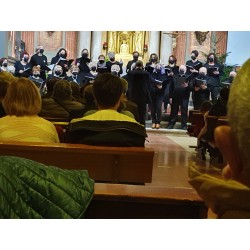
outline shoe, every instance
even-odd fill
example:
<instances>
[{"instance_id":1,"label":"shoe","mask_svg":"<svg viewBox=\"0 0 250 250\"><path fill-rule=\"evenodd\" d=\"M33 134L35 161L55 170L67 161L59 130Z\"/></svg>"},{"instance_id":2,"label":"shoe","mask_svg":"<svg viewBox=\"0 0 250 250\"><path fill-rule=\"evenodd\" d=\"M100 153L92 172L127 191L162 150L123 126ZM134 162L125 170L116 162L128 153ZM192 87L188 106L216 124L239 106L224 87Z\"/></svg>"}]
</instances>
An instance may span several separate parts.
<instances>
[{"instance_id":1,"label":"shoe","mask_svg":"<svg viewBox=\"0 0 250 250\"><path fill-rule=\"evenodd\" d=\"M156 128L156 124L154 122L152 125L152 129Z\"/></svg>"},{"instance_id":2,"label":"shoe","mask_svg":"<svg viewBox=\"0 0 250 250\"><path fill-rule=\"evenodd\" d=\"M172 125L170 125L166 128L169 129L174 129L174 126Z\"/></svg>"},{"instance_id":3,"label":"shoe","mask_svg":"<svg viewBox=\"0 0 250 250\"><path fill-rule=\"evenodd\" d=\"M158 129L160 128L160 124L156 124L155 128Z\"/></svg>"}]
</instances>

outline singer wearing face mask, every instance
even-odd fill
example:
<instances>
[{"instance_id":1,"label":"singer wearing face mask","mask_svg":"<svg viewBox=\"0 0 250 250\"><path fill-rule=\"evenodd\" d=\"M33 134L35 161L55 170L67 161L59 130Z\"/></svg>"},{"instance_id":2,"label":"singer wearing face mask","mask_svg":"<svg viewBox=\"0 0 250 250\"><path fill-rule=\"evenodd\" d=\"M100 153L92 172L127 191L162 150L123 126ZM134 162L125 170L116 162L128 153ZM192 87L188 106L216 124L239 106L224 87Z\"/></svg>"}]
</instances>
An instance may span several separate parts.
<instances>
[{"instance_id":1,"label":"singer wearing face mask","mask_svg":"<svg viewBox=\"0 0 250 250\"><path fill-rule=\"evenodd\" d=\"M65 79L64 75L63 77L63 70L61 66L59 65L57 65L55 66L54 67L52 75L50 75L49 74L48 79L55 78L60 79L58 80Z\"/></svg>"},{"instance_id":2,"label":"singer wearing face mask","mask_svg":"<svg viewBox=\"0 0 250 250\"><path fill-rule=\"evenodd\" d=\"M164 93L166 88L167 82L167 77L164 73L164 70L162 65L161 64L157 64L154 71L150 76L150 83L151 87L150 90L151 99L152 101L150 105L152 121L152 129L159 129L160 127L161 118L162 114L162 104L164 97Z\"/></svg>"},{"instance_id":3,"label":"singer wearing face mask","mask_svg":"<svg viewBox=\"0 0 250 250\"><path fill-rule=\"evenodd\" d=\"M132 70L131 69L132 64L136 63L138 60L139 56L139 52L135 51L131 54L133 55L133 60L129 61L126 67L126 73L127 73Z\"/></svg>"},{"instance_id":4,"label":"singer wearing face mask","mask_svg":"<svg viewBox=\"0 0 250 250\"><path fill-rule=\"evenodd\" d=\"M186 74L186 66L182 64L179 68L179 74L174 76L173 77L169 90L170 104L172 104L171 108L171 112L169 120L170 120L167 128L169 129L173 129L175 125L177 119L179 108L180 106L181 112L181 129L185 130L187 129L188 107L190 92L191 89L190 84L190 80L188 80L188 76Z\"/></svg>"},{"instance_id":5,"label":"singer wearing face mask","mask_svg":"<svg viewBox=\"0 0 250 250\"><path fill-rule=\"evenodd\" d=\"M207 87L207 81L208 77L207 74L207 70L205 67L201 67L199 70L199 74L193 81L192 92L193 90L193 100L194 110L200 110L203 102L205 101L209 101L210 92Z\"/></svg>"},{"instance_id":6,"label":"singer wearing face mask","mask_svg":"<svg viewBox=\"0 0 250 250\"><path fill-rule=\"evenodd\" d=\"M46 78L46 73L45 73L48 68L47 65L48 65L47 61L47 57L44 54L44 50L43 46L37 46L36 50L36 54L33 55L30 60L30 63L32 67L36 66L40 67L41 73L40 71L40 76L44 81Z\"/></svg>"},{"instance_id":7,"label":"singer wearing face mask","mask_svg":"<svg viewBox=\"0 0 250 250\"><path fill-rule=\"evenodd\" d=\"M79 86L82 82L80 81L79 74L79 68L75 65L74 65L70 68L71 76L67 77L67 81L70 82L74 82L78 84Z\"/></svg>"},{"instance_id":8,"label":"singer wearing face mask","mask_svg":"<svg viewBox=\"0 0 250 250\"><path fill-rule=\"evenodd\" d=\"M1 70L0 71L8 71L7 66L8 68L8 62L7 58L1 58L0 62L1 68L0 67Z\"/></svg>"},{"instance_id":9,"label":"singer wearing face mask","mask_svg":"<svg viewBox=\"0 0 250 250\"><path fill-rule=\"evenodd\" d=\"M101 54L101 55L98 56L97 69L97 71L100 75L100 73L107 73L108 71L108 70L105 60L105 56Z\"/></svg>"},{"instance_id":10,"label":"singer wearing face mask","mask_svg":"<svg viewBox=\"0 0 250 250\"><path fill-rule=\"evenodd\" d=\"M109 60L106 64L109 72L111 72L111 69L112 65L118 65L120 68L120 70L118 74L119 78L120 76L123 72L122 65L124 64L121 62L119 62L115 60L115 53L113 52L109 52L108 54Z\"/></svg>"},{"instance_id":11,"label":"singer wearing face mask","mask_svg":"<svg viewBox=\"0 0 250 250\"><path fill-rule=\"evenodd\" d=\"M32 76L32 67L30 63L29 62L29 54L26 52L25 52L20 56L21 60L15 62L14 67L15 67L15 71L14 76L19 77L24 77L28 78L31 74Z\"/></svg>"},{"instance_id":12,"label":"singer wearing face mask","mask_svg":"<svg viewBox=\"0 0 250 250\"><path fill-rule=\"evenodd\" d=\"M213 53L209 53L207 57L207 61L204 65L207 69L207 74L209 78L208 77L207 83L208 89L209 89L211 94L212 102L215 103L218 97L220 89L220 76L224 75L223 74L223 65L219 64L216 55Z\"/></svg>"},{"instance_id":13,"label":"singer wearing face mask","mask_svg":"<svg viewBox=\"0 0 250 250\"><path fill-rule=\"evenodd\" d=\"M81 82L85 83L85 75L90 72L89 66L88 66L91 61L89 57L89 53L87 48L83 49L81 53L81 57L77 58L75 62L75 65L78 66L79 70L79 76L78 76L81 80Z\"/></svg>"},{"instance_id":14,"label":"singer wearing face mask","mask_svg":"<svg viewBox=\"0 0 250 250\"><path fill-rule=\"evenodd\" d=\"M66 49L62 48L60 48L55 57L52 58L51 63L52 64L60 65L63 69L63 74L64 78L66 75L67 70L68 72L67 57L67 53Z\"/></svg>"},{"instance_id":15,"label":"singer wearing face mask","mask_svg":"<svg viewBox=\"0 0 250 250\"><path fill-rule=\"evenodd\" d=\"M90 72L85 75L85 83L89 83L87 82L93 83L97 75L98 75L97 70L97 63L93 62L90 62L89 65Z\"/></svg>"},{"instance_id":16,"label":"singer wearing face mask","mask_svg":"<svg viewBox=\"0 0 250 250\"><path fill-rule=\"evenodd\" d=\"M44 79L40 78L40 68L36 66L35 65L32 69L32 75L31 75L27 78L36 84L35 85L39 88L41 94L42 92L43 84L43 80Z\"/></svg>"},{"instance_id":17,"label":"singer wearing face mask","mask_svg":"<svg viewBox=\"0 0 250 250\"><path fill-rule=\"evenodd\" d=\"M188 75L193 74L192 80L193 79L198 76L199 72L199 69L203 66L201 61L200 61L197 59L199 54L197 50L193 50L191 53L191 60L188 60L186 63L187 70L186 74Z\"/></svg>"},{"instance_id":18,"label":"singer wearing face mask","mask_svg":"<svg viewBox=\"0 0 250 250\"><path fill-rule=\"evenodd\" d=\"M153 53L150 55L149 62L147 62L145 66L145 70L151 74L153 73L156 66L159 63L158 56L156 53Z\"/></svg>"}]
</instances>

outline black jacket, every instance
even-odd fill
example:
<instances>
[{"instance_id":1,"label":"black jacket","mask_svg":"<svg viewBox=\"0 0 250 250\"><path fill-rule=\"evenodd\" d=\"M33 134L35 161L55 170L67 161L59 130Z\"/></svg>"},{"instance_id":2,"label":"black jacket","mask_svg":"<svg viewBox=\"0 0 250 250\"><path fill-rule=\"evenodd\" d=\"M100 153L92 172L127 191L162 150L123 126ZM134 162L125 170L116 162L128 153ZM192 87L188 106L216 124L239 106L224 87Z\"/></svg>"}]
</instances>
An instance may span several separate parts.
<instances>
[{"instance_id":1,"label":"black jacket","mask_svg":"<svg viewBox=\"0 0 250 250\"><path fill-rule=\"evenodd\" d=\"M151 103L150 90L150 74L142 69L137 68L135 70L128 72L127 77L128 75L128 97L129 99L137 104L142 104Z\"/></svg>"},{"instance_id":2,"label":"black jacket","mask_svg":"<svg viewBox=\"0 0 250 250\"><path fill-rule=\"evenodd\" d=\"M144 127L136 123L124 121L102 121L84 120L79 121L75 122L69 124L69 130L67 138L67 142L101 146L114 146L125 147L129 146L136 147L143 147L147 136L146 132Z\"/></svg>"}]
</instances>

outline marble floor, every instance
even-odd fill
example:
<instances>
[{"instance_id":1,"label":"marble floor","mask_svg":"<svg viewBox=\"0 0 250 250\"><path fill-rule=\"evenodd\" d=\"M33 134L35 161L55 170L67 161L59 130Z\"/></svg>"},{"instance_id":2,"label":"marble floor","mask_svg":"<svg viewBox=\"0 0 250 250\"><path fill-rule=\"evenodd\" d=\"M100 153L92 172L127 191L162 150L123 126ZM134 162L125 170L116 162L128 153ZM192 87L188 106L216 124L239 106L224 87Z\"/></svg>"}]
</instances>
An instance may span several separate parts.
<instances>
[{"instance_id":1,"label":"marble floor","mask_svg":"<svg viewBox=\"0 0 250 250\"><path fill-rule=\"evenodd\" d=\"M194 161L198 167L198 170L205 173L210 173L214 175L219 176L220 175L222 166L215 163L211 164L209 156L206 157L206 161L201 160L198 156L194 148L189 146L196 146L196 138L188 136L186 132L182 130L176 129L172 130L162 129L157 130L153 129L147 128L148 140L145 145L145 147L154 149L155 153L153 171L152 183L148 183L145 185L154 186L158 186L188 188L192 188L188 182L188 166Z\"/></svg>"}]
</instances>

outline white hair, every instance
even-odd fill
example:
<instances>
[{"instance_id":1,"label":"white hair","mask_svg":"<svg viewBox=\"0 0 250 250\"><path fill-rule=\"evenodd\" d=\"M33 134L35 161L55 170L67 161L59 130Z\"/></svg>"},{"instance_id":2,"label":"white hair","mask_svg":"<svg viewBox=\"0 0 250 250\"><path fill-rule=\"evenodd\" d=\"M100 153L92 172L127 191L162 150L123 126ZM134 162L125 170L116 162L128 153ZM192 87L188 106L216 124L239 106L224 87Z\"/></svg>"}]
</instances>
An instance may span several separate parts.
<instances>
[{"instance_id":1,"label":"white hair","mask_svg":"<svg viewBox=\"0 0 250 250\"><path fill-rule=\"evenodd\" d=\"M120 69L119 65L115 64L111 66L111 72L115 72L119 73Z\"/></svg>"},{"instance_id":2,"label":"white hair","mask_svg":"<svg viewBox=\"0 0 250 250\"><path fill-rule=\"evenodd\" d=\"M7 72L11 73L12 74L16 73L15 72L15 67L13 66L7 66Z\"/></svg>"}]
</instances>

